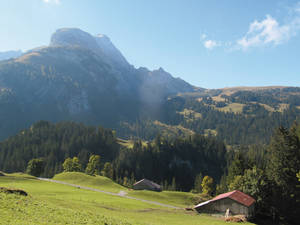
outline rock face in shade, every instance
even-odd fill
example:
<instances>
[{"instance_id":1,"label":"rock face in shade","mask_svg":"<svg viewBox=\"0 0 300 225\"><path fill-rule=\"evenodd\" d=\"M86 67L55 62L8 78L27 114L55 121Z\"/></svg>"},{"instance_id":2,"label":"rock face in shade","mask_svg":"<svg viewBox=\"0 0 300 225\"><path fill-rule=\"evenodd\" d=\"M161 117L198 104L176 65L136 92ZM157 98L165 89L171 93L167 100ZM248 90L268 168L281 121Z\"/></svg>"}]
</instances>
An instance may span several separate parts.
<instances>
[{"instance_id":1,"label":"rock face in shade","mask_svg":"<svg viewBox=\"0 0 300 225\"><path fill-rule=\"evenodd\" d=\"M158 113L162 103L168 96L182 92L190 92L194 90L193 86L178 78L173 77L162 69L151 71L145 68L137 69L130 65L122 54L105 35L94 36L77 28L64 28L56 31L52 36L49 46L33 49L15 58L0 62L0 140L15 133L19 130L28 127L33 123L39 120L59 121L64 120L72 120L95 125L100 124L107 127L117 127L121 121L134 121L142 114Z\"/></svg>"}]
</instances>

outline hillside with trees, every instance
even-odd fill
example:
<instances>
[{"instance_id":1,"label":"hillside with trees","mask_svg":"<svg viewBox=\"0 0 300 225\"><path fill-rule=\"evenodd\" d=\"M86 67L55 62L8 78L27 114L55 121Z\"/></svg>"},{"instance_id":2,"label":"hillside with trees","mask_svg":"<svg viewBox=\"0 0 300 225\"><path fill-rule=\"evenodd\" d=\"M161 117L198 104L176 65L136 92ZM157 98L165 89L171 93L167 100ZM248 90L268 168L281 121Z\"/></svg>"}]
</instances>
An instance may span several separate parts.
<instances>
[{"instance_id":1,"label":"hillside with trees","mask_svg":"<svg viewBox=\"0 0 300 225\"><path fill-rule=\"evenodd\" d=\"M180 94L168 98L162 108L159 118L145 119L140 119L131 124L124 124L120 129L120 135L128 138L132 135L147 140L155 138L155 133L165 133L162 131L181 127L177 131L177 136L185 136L192 132L198 133L208 136L215 136L219 141L224 141L226 145L250 145L254 143L264 145L269 143L274 130L280 126L290 127L295 120L299 120L300 116L300 88L286 87L265 87L263 88L240 88L209 90L199 93L190 93ZM166 127L158 126L154 119L158 119Z\"/></svg>"},{"instance_id":2,"label":"hillside with trees","mask_svg":"<svg viewBox=\"0 0 300 225\"><path fill-rule=\"evenodd\" d=\"M98 128L70 122L63 122L55 124L45 121L41 121L34 124L28 129L22 131L18 134L0 143L0 169L6 172L27 171L33 175L37 174L30 172L36 168L43 167L38 174L39 176L50 177L63 171L85 171L89 174L100 174L101 171L122 184L135 181L146 177L164 185L167 188L171 188L178 190L190 191L193 187L195 177L200 173L211 176L218 182L226 165L226 150L224 144L214 138L195 135L185 139L179 138L172 140L168 140L158 135L154 141L144 145L139 141L135 142L133 148L126 148L119 144L114 131L98 127Z\"/></svg>"},{"instance_id":3,"label":"hillside with trees","mask_svg":"<svg viewBox=\"0 0 300 225\"><path fill-rule=\"evenodd\" d=\"M299 181L300 165L300 126L295 122L290 129L282 127L278 128L268 145L252 145L228 148L214 137L196 134L187 138L167 139L159 135L152 142L144 143L140 140L135 141L133 147L129 148L119 144L114 132L100 127L97 128L69 122L53 124L45 121L40 121L15 136L0 143L0 170L7 172L26 172L33 175L51 177L63 171L70 172L84 172L90 175L104 175L129 188L134 182L143 178L148 178L162 185L165 190L191 191L209 196L233 190L240 190L256 198L256 211L259 218L269 218L276 222L285 222L291 225L297 219L300 199Z\"/></svg>"},{"instance_id":4,"label":"hillside with trees","mask_svg":"<svg viewBox=\"0 0 300 225\"><path fill-rule=\"evenodd\" d=\"M114 132L100 127L97 128L69 122L53 124L45 121L41 121L32 125L30 129L24 130L17 135L0 143L0 170L7 172L26 172L35 176L42 176L51 177L60 172L84 172L90 175L102 175L112 179L118 183L130 188L134 182L143 178L148 178L162 185L165 190L191 191L195 193L201 193L206 196L211 196L233 190L240 190L256 199L257 219L268 218L274 222L292 224L297 220L299 213L300 192L299 188L300 160L300 125L294 123L290 129L282 127L277 128L270 142L266 145L252 145L226 148L223 142L218 141L215 137L196 134L187 138L177 138L167 139L159 135L152 142L144 143L140 140L135 141L133 147L128 148L119 144Z\"/></svg>"}]
</instances>

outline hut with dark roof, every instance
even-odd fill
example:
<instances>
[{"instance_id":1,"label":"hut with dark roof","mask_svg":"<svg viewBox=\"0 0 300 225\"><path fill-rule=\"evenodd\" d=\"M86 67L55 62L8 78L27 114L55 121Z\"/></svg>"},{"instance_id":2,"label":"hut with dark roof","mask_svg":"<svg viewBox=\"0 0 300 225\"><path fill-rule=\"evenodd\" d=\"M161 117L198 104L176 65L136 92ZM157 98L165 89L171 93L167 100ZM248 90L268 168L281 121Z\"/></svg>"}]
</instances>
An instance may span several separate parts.
<instances>
[{"instance_id":1,"label":"hut with dark roof","mask_svg":"<svg viewBox=\"0 0 300 225\"><path fill-rule=\"evenodd\" d=\"M231 192L230 192L219 195L209 201L203 202L199 204L194 207L199 213L220 214L225 214L225 212L229 209L230 213L233 215L243 215L248 218L253 217L254 215L254 207L255 199L254 199L250 196L240 191L236 190Z\"/></svg>"},{"instance_id":2,"label":"hut with dark roof","mask_svg":"<svg viewBox=\"0 0 300 225\"><path fill-rule=\"evenodd\" d=\"M158 191L162 191L161 186L151 181L146 179L143 179L139 181L134 184L133 187L134 190L145 190Z\"/></svg>"}]
</instances>

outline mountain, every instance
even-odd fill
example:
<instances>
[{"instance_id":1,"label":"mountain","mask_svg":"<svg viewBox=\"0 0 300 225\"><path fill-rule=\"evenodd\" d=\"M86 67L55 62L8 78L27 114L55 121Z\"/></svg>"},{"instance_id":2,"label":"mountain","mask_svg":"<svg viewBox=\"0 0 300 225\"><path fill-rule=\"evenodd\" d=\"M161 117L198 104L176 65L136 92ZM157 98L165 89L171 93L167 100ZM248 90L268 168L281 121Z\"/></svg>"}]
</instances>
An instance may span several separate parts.
<instances>
[{"instance_id":1,"label":"mountain","mask_svg":"<svg viewBox=\"0 0 300 225\"><path fill-rule=\"evenodd\" d=\"M99 125L116 130L119 137L126 138L137 137L148 140L154 139L159 133L170 138L178 136L186 137L195 133L216 137L231 146L244 144L249 145L254 143L259 144L268 143L275 128L281 125L288 127L300 117L300 87L239 87L219 89L207 89L195 87L179 78L175 78L162 68L152 71L144 67L136 68L128 62L122 54L113 44L107 36L99 34L95 36L76 28L64 28L56 31L52 36L49 46L35 48L16 58L0 61L0 140L14 134L40 120L45 120L53 122L64 121L71 121L82 122L89 125Z\"/></svg>"},{"instance_id":2,"label":"mountain","mask_svg":"<svg viewBox=\"0 0 300 225\"><path fill-rule=\"evenodd\" d=\"M121 121L134 121L142 115L157 116L163 103L168 96L183 92L193 92L196 88L179 78L174 78L162 69L151 71L145 68L136 69L127 62L125 58L105 35L93 36L79 29L71 28L64 28L56 31L52 36L49 46L36 48L31 50L17 58L0 62L0 138L4 138L15 133L19 130L28 127L34 122L40 120L58 121L65 120L72 120L92 124L100 124L113 128L118 127Z\"/></svg>"},{"instance_id":3,"label":"mountain","mask_svg":"<svg viewBox=\"0 0 300 225\"><path fill-rule=\"evenodd\" d=\"M0 52L0 61L3 60L11 59L12 58L16 58L22 55L24 53L20 50L16 50L18 51L12 51Z\"/></svg>"}]
</instances>

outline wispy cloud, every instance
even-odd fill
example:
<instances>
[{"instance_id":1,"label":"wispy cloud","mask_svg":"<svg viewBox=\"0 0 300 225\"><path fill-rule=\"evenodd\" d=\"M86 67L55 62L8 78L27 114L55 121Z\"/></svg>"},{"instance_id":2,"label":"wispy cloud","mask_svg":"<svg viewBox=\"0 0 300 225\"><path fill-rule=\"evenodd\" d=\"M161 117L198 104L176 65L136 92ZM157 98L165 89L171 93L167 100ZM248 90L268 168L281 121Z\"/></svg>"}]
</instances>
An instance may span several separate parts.
<instances>
[{"instance_id":1,"label":"wispy cloud","mask_svg":"<svg viewBox=\"0 0 300 225\"><path fill-rule=\"evenodd\" d=\"M289 16L284 23L280 24L277 20L270 15L266 15L266 18L261 21L256 20L249 25L248 32L240 39L236 41L236 47L239 49L243 49L245 50L252 47L275 46L286 42L292 37L297 35L300 30L300 2L290 9Z\"/></svg>"},{"instance_id":2,"label":"wispy cloud","mask_svg":"<svg viewBox=\"0 0 300 225\"><path fill-rule=\"evenodd\" d=\"M280 23L279 20L267 14L264 19L260 20L255 20L249 24L248 31L240 38L234 41L225 42L225 41L202 40L204 45L208 49L212 49L216 47L222 47L226 50L246 50L251 48L275 46L285 43L298 34L300 30L300 2L299 2L291 8L290 8L289 12L285 18L283 18L283 22ZM206 33L205 36L206 39Z\"/></svg>"},{"instance_id":3,"label":"wispy cloud","mask_svg":"<svg viewBox=\"0 0 300 225\"><path fill-rule=\"evenodd\" d=\"M256 20L250 24L249 29L245 36L244 36L240 39L237 41L237 45L245 49L252 47L255 47L269 45L277 45L282 43L288 40L293 34L293 29L292 24L286 24L280 25L277 21L276 19L269 15L267 15L265 19L260 22Z\"/></svg>"},{"instance_id":4,"label":"wispy cloud","mask_svg":"<svg viewBox=\"0 0 300 225\"><path fill-rule=\"evenodd\" d=\"M43 2L48 3L60 4L62 2L59 0L43 0Z\"/></svg>"},{"instance_id":5,"label":"wispy cloud","mask_svg":"<svg viewBox=\"0 0 300 225\"><path fill-rule=\"evenodd\" d=\"M205 42L203 43L205 48L210 49L210 50L218 46L218 43L216 41L212 40L205 40L207 41L203 41Z\"/></svg>"},{"instance_id":6,"label":"wispy cloud","mask_svg":"<svg viewBox=\"0 0 300 225\"><path fill-rule=\"evenodd\" d=\"M207 49L211 50L221 45L219 44L221 43L219 43L216 41L211 39L207 39L207 36L204 32L200 37L204 47Z\"/></svg>"}]
</instances>

